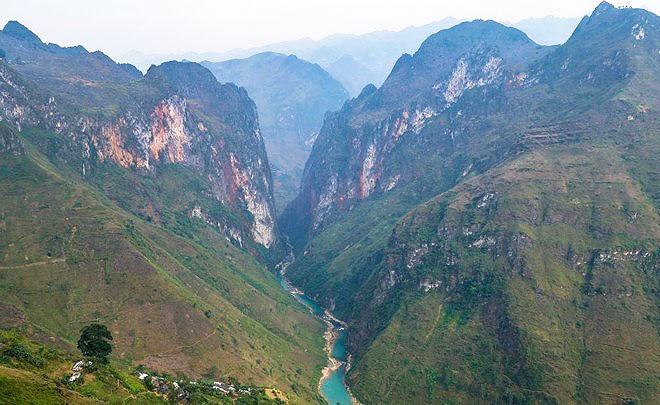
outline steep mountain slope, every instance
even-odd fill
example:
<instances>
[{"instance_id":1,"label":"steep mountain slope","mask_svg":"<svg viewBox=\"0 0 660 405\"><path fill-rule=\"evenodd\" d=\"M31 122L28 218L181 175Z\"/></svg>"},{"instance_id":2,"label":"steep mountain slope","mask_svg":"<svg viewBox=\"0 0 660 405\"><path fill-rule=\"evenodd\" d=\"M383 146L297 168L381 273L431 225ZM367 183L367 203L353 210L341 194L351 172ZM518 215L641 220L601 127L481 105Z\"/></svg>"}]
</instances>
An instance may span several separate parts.
<instances>
[{"instance_id":1,"label":"steep mountain slope","mask_svg":"<svg viewBox=\"0 0 660 405\"><path fill-rule=\"evenodd\" d=\"M75 63L53 61L49 45L45 45L11 23L0 38L6 57L0 63L0 187L0 302L3 326L19 327L35 338L51 340L72 351L81 327L93 321L107 324L115 337L113 354L119 359L165 371L213 377L228 376L284 390L298 403L318 402L317 382L323 362L321 326L299 303L282 290L265 264L277 247L271 177L254 105L243 88L219 84L210 72L199 64L174 62L151 68L145 76L130 81L123 76L125 69L104 58L108 76L98 75L97 57L82 51ZM79 97L76 86L66 85L73 76L86 78ZM94 109L98 100L106 100L113 108ZM68 59L55 47L57 58Z\"/></svg>"},{"instance_id":2,"label":"steep mountain slope","mask_svg":"<svg viewBox=\"0 0 660 405\"><path fill-rule=\"evenodd\" d=\"M207 189L197 197L209 196L230 208L243 219L239 223L244 230L220 217L209 219L231 237L242 243L242 239L251 239L268 248L275 240L272 181L254 104L244 91L231 84L220 85L209 71L197 64L170 62L153 68L140 80L125 81L123 69L108 58L104 59L105 69L97 67L97 58L83 50L76 63L53 61L47 47L61 48L5 35L0 38L0 47L6 50L6 65L35 84L38 89L31 89L29 84L16 85L11 73L6 73L7 99L4 106L6 119L19 128L38 124L55 133L62 134L61 139L34 139L40 146L50 148L62 160L86 176L98 165L102 171L108 167L97 164L108 161L124 168L134 168L147 178L153 178L165 163L179 163L202 175ZM191 201L189 211L208 218L209 207L198 206ZM101 112L97 108L98 98L111 99ZM78 86L70 84L77 76L86 81ZM139 194L140 204L156 204ZM109 79L96 73L101 70L108 71ZM20 93L25 100L13 100ZM16 55L12 52L14 48L22 50ZM120 181L116 175L110 181ZM8 23L10 29L17 23ZM67 60L66 54L60 57Z\"/></svg>"},{"instance_id":3,"label":"steep mountain slope","mask_svg":"<svg viewBox=\"0 0 660 405\"><path fill-rule=\"evenodd\" d=\"M348 94L341 84L320 67L293 56L267 52L255 55L246 59L236 59L218 63L205 62L201 64L208 68L220 82L232 82L246 89L258 108L260 124L269 159L274 169L274 190L279 213L295 197L304 165L316 136L322 124L325 112L337 110L347 98Z\"/></svg>"},{"instance_id":4,"label":"steep mountain slope","mask_svg":"<svg viewBox=\"0 0 660 405\"><path fill-rule=\"evenodd\" d=\"M373 81L375 74L367 67L351 55L345 54L330 64L326 66L327 71L344 85L351 95L357 95L365 85L370 83Z\"/></svg>"},{"instance_id":5,"label":"steep mountain slope","mask_svg":"<svg viewBox=\"0 0 660 405\"><path fill-rule=\"evenodd\" d=\"M369 88L326 120L305 170L301 194L283 216L283 227L300 253L287 273L294 283L329 306L349 325L349 346L356 359L347 379L358 399L367 403L453 402L486 403L612 403L653 402L658 396L660 325L657 315L660 256L658 173L659 132L660 18L641 9L616 9L605 2L581 22L572 37L560 48L538 48L519 32L491 22L469 22L431 36L414 56L402 56L381 89Z\"/></svg>"},{"instance_id":6,"label":"steep mountain slope","mask_svg":"<svg viewBox=\"0 0 660 405\"><path fill-rule=\"evenodd\" d=\"M0 33L0 47L6 54L5 61L13 65L15 69L27 75L39 85L45 87L78 106L87 106L92 109L100 111L115 110L119 101L126 101L125 94L117 88L143 76L136 68L127 64L117 64L108 57L99 51L90 53L81 46L63 48L55 44L44 44L38 36L16 21L9 21Z\"/></svg>"},{"instance_id":7,"label":"steep mountain slope","mask_svg":"<svg viewBox=\"0 0 660 405\"><path fill-rule=\"evenodd\" d=\"M461 104L468 103L471 108L489 108L479 104L478 94L471 98L462 98L463 93L471 89L487 94L506 84L511 75L510 71L517 68L527 60L537 58L550 50L533 43L521 32L492 21L477 21L462 24L429 37L415 54L402 56L381 88L366 87L358 97L345 104L341 111L331 114L326 120L306 166L300 194L288 209L290 213L284 216L283 223L293 243L297 247L335 217L352 209L356 202L364 200L371 195L384 193L423 175L428 168L414 164L406 164L401 146L424 139L437 148L450 148L454 137L438 137L425 128L433 117L437 123L452 112L460 118L463 114ZM432 150L431 144L424 147Z\"/></svg>"}]
</instances>

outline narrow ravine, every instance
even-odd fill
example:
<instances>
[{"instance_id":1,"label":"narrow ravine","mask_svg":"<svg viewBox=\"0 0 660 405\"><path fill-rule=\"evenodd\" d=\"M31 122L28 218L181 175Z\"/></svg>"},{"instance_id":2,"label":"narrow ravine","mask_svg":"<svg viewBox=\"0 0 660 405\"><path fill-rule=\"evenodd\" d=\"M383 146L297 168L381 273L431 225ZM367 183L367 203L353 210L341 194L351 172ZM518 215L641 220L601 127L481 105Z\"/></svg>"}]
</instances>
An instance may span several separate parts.
<instances>
[{"instance_id":1,"label":"narrow ravine","mask_svg":"<svg viewBox=\"0 0 660 405\"><path fill-rule=\"evenodd\" d=\"M350 356L345 347L346 331L346 324L332 315L328 310L323 308L315 301L306 296L302 291L291 284L286 277L286 269L293 259L291 255L278 265L278 271L277 275L280 285L300 302L309 308L311 312L326 324L326 329L324 336L326 343L326 351L328 355L328 365L323 368L321 378L319 382L319 391L330 405L356 405L360 404L352 395L345 381L345 376L350 366Z\"/></svg>"}]
</instances>

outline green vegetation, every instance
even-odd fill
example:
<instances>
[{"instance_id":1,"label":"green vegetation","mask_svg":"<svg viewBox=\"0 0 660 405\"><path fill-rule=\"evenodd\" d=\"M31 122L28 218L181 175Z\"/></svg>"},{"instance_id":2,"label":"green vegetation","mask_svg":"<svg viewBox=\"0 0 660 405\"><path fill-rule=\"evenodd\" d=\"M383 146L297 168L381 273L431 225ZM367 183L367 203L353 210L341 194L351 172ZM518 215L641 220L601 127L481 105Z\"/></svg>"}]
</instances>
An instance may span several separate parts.
<instances>
[{"instance_id":1,"label":"green vegetation","mask_svg":"<svg viewBox=\"0 0 660 405\"><path fill-rule=\"evenodd\" d=\"M322 324L282 288L268 267L279 252L273 222L272 183L254 105L245 92L232 84L220 85L210 72L196 63L167 62L143 75L132 66L118 64L100 52L89 53L82 47L65 48L45 43L18 22L10 22L0 34L0 45L9 56L0 62L2 96L0 122L0 327L18 330L36 341L47 342L69 353L76 352L76 340L84 354L129 366L137 364L172 375L235 378L247 384L289 391L291 403L320 402L317 386L321 367L324 363ZM96 372L92 381L85 381L84 395L108 402L104 389L115 381L114 376ZM7 353L38 365L39 358L17 346ZM258 213L265 229L256 243L254 235Z\"/></svg>"},{"instance_id":2,"label":"green vegetation","mask_svg":"<svg viewBox=\"0 0 660 405\"><path fill-rule=\"evenodd\" d=\"M247 385L242 385L236 380L231 381L237 388L246 390L234 399L212 388L212 382L206 380L192 381L181 373L176 377L163 373L158 373L141 366L133 368L124 361L113 360L108 363L94 363L85 365L81 370L81 376L72 382L70 378L74 372L70 368L80 359L47 345L42 345L28 339L20 332L15 330L0 330L0 403L25 404L42 404L65 403L81 404L102 402L107 403L162 404L184 401L189 403L252 404L266 404L279 403L266 395L266 389ZM165 393L155 392L151 377L168 383L169 389ZM148 374L148 378L138 379L140 373Z\"/></svg>"},{"instance_id":3,"label":"green vegetation","mask_svg":"<svg viewBox=\"0 0 660 405\"><path fill-rule=\"evenodd\" d=\"M107 356L112 352L112 345L107 341L113 339L111 334L105 325L97 324L91 324L84 327L81 331L80 339L78 341L77 346L84 356L88 356L96 358L100 362L107 363Z\"/></svg>"},{"instance_id":4,"label":"green vegetation","mask_svg":"<svg viewBox=\"0 0 660 405\"><path fill-rule=\"evenodd\" d=\"M24 156L4 155L0 163L0 185L4 191L0 199L0 286L1 325L26 327L29 337L43 339L52 336L60 347L72 352L83 326L93 323L106 324L113 337L112 360L117 359L134 364L142 363L154 369L173 373L180 372L195 377L214 366L216 377L230 375L240 380L289 392L291 384L296 384L298 392L291 392L288 398L294 403L318 401L317 383L325 358L322 351L322 325L301 305L280 288L274 275L247 253L236 247L212 227L194 218L166 226L134 215L118 206L121 196L106 197L105 192L75 179L65 167L55 166L24 137L18 134L26 149Z\"/></svg>"},{"instance_id":5,"label":"green vegetation","mask_svg":"<svg viewBox=\"0 0 660 405\"><path fill-rule=\"evenodd\" d=\"M298 202L313 201L328 190L329 179L335 179L338 191L320 204L293 213L310 216L288 222L310 226L288 228L298 249L297 261L286 271L293 282L334 310L349 325L348 346L355 359L346 379L357 398L365 403L535 403L655 403L660 395L659 253L660 239L660 138L660 99L656 91L660 70L657 61L658 35L644 43L629 34L638 18L659 23L660 19L641 10L614 8L605 4L591 21L585 21L572 41L523 68L528 78L523 86L513 86L510 75L498 85L465 91L454 105L433 117L420 130L403 132L395 145L372 159L385 162L373 192L366 199L351 201L368 146L390 141L381 130L402 117L401 110L411 104L442 110L444 105L424 92L426 84L448 81L454 66L433 58L455 52L469 67L482 66L471 45L456 51L457 42L470 41L470 35L437 34L413 57L402 60L383 87L332 116L331 130L318 136L319 154L310 158L310 173ZM400 182L388 192L378 188L398 174ZM312 229L313 216L324 209L319 228ZM482 44L481 27L475 27L475 43ZM565 69L566 60L577 62ZM446 77L437 72L447 67Z\"/></svg>"}]
</instances>

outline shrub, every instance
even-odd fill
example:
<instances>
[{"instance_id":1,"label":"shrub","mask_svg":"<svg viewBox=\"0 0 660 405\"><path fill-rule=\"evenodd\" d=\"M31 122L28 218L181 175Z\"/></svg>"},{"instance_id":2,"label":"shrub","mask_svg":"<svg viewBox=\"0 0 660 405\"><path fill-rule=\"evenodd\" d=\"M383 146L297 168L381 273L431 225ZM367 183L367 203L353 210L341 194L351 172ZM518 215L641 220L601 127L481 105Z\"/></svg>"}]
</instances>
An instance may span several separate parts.
<instances>
[{"instance_id":1,"label":"shrub","mask_svg":"<svg viewBox=\"0 0 660 405\"><path fill-rule=\"evenodd\" d=\"M3 354L5 355L30 364L41 368L44 364L44 359L32 353L28 347L22 344L18 343L12 343L9 347L4 350Z\"/></svg>"}]
</instances>

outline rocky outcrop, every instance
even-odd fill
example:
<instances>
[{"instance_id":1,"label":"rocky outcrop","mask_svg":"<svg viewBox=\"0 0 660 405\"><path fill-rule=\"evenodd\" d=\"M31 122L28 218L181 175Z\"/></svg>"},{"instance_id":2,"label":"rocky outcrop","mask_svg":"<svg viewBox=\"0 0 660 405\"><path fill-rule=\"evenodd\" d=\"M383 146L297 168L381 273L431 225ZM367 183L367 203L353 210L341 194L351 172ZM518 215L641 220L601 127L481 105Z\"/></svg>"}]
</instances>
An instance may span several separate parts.
<instances>
[{"instance_id":1,"label":"rocky outcrop","mask_svg":"<svg viewBox=\"0 0 660 405\"><path fill-rule=\"evenodd\" d=\"M0 124L0 153L4 153L13 155L18 156L24 154L24 148L20 140L16 135L12 129L7 126Z\"/></svg>"},{"instance_id":2,"label":"rocky outcrop","mask_svg":"<svg viewBox=\"0 0 660 405\"><path fill-rule=\"evenodd\" d=\"M9 24L7 32L0 32L0 45L7 53L6 61L0 61L0 119L11 124L19 130L38 126L58 135L57 147L49 146L51 152L84 176L90 176L98 165L113 164L148 175L155 173L162 165L179 164L194 170L208 182L213 198L243 218L249 233L242 236L266 247L272 246L276 239L271 174L259 126L255 105L244 90L231 84L221 85L207 69L198 64L171 62L152 68L143 78L131 79L125 68L80 49L74 57L92 66L103 64L105 71L88 74L89 65L72 67L66 57L72 51L67 48L58 48L53 51L15 24ZM120 96L107 93L102 86L90 85L81 90L79 100L69 96L77 89L67 81L73 76L91 81L106 80L123 89ZM86 97L102 99L112 104L112 112L98 114L87 102ZM58 76L46 74L55 57L67 60L60 68L64 71ZM20 44L28 39L34 43L29 47ZM18 62L25 59L31 60L29 66Z\"/></svg>"},{"instance_id":3,"label":"rocky outcrop","mask_svg":"<svg viewBox=\"0 0 660 405\"><path fill-rule=\"evenodd\" d=\"M221 83L231 82L245 88L258 107L260 126L273 171L277 208L280 213L287 203L294 198L306 160L323 121L326 111L334 111L340 107L349 96L341 84L319 66L298 58L294 55L264 52L245 59L235 59L222 62L202 62L216 77Z\"/></svg>"},{"instance_id":4,"label":"rocky outcrop","mask_svg":"<svg viewBox=\"0 0 660 405\"><path fill-rule=\"evenodd\" d=\"M349 102L338 112L330 114L326 120L306 166L299 195L283 215L282 224L293 237L294 244L300 247L308 237L323 229L330 219L351 209L356 203L376 194L385 193L410 180L415 171L411 162L402 162L403 156L397 156L401 144L415 139L419 143L426 135L423 130L435 117L446 116L449 109L455 106L467 91L483 88L499 88L507 83L519 67L545 54L547 50L536 45L521 32L490 21L477 21L462 24L429 37L415 54L402 56L381 88L367 86L357 98ZM464 112L456 106L456 116L460 117ZM454 141L454 133L447 133Z\"/></svg>"}]
</instances>

